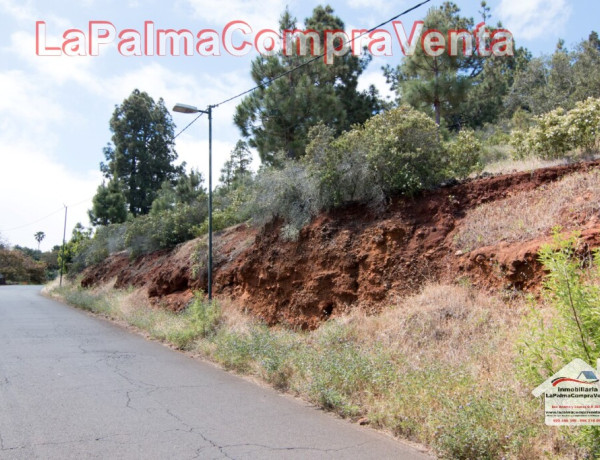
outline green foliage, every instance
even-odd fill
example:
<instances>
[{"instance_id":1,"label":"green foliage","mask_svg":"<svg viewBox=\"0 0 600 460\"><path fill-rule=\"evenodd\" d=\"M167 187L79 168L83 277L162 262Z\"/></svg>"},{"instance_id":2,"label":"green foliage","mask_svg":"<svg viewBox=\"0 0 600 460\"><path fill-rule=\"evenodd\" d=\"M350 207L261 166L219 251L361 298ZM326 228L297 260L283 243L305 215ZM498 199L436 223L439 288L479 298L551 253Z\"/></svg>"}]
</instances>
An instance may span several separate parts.
<instances>
[{"instance_id":1,"label":"green foliage","mask_svg":"<svg viewBox=\"0 0 600 460\"><path fill-rule=\"evenodd\" d=\"M589 38L577 45L575 51L570 51L565 48L563 41L559 41L555 51L552 56L531 59L527 64L519 67L516 71L514 82L505 98L506 115L510 116L520 109L538 116L556 109L561 108L568 110L572 109L578 101L582 101L590 97L600 98L600 49L597 45L598 41L598 36L596 32L592 32Z\"/></svg>"},{"instance_id":2,"label":"green foliage","mask_svg":"<svg viewBox=\"0 0 600 460\"><path fill-rule=\"evenodd\" d=\"M81 223L77 223L73 229L71 238L64 246L64 250L61 249L58 259L59 267L62 266L63 272L73 275L79 272L85 268L85 262L82 256L89 244L91 239L92 233L92 229L85 229Z\"/></svg>"},{"instance_id":3,"label":"green foliage","mask_svg":"<svg viewBox=\"0 0 600 460\"><path fill-rule=\"evenodd\" d=\"M174 180L177 174L182 172L182 168L172 165L177 158L174 148L174 124L162 98L157 103L146 93L135 89L121 105L116 107L110 121L113 145L109 145L103 150L107 163L101 163L101 169L106 179L118 185L124 196L130 213L134 216L142 215L148 213L159 189L165 180ZM93 210L95 217L102 216L101 208L104 203L100 200L98 209ZM115 197L108 202L120 205L120 199ZM119 220L110 220L111 223Z\"/></svg>"},{"instance_id":4,"label":"green foliage","mask_svg":"<svg viewBox=\"0 0 600 460\"><path fill-rule=\"evenodd\" d=\"M229 160L226 161L221 171L220 181L225 188L230 188L235 186L251 176L250 165L252 161L251 153L246 143L239 139L231 153Z\"/></svg>"},{"instance_id":5,"label":"green foliage","mask_svg":"<svg viewBox=\"0 0 600 460\"><path fill-rule=\"evenodd\" d=\"M127 228L127 224L114 224L110 225L97 227L93 237L84 240L78 245L76 253L73 258L73 262L69 268L70 271L77 273L89 266L99 263L111 254L126 249L125 242L125 235Z\"/></svg>"},{"instance_id":6,"label":"green foliage","mask_svg":"<svg viewBox=\"0 0 600 460\"><path fill-rule=\"evenodd\" d=\"M539 384L575 358L582 359L594 367L600 355L600 252L596 252L593 261L580 259L580 242L577 234L567 237L560 234L557 229L552 244L545 245L540 249L539 258L548 273L544 282L544 298L556 310L556 316L549 321L545 321L537 309L532 309L523 326L522 339L519 345L519 366L525 379L532 384ZM590 458L597 458L600 454L600 427L579 427L575 430L566 429L563 433L572 444L586 450Z\"/></svg>"},{"instance_id":7,"label":"green foliage","mask_svg":"<svg viewBox=\"0 0 600 460\"><path fill-rule=\"evenodd\" d=\"M482 145L476 137L472 130L461 130L452 140L445 144L445 148L448 161L448 169L447 176L462 179L466 178L473 172L480 172L482 169L481 155L482 157Z\"/></svg>"},{"instance_id":8,"label":"green foliage","mask_svg":"<svg viewBox=\"0 0 600 460\"><path fill-rule=\"evenodd\" d=\"M284 220L294 230L289 234L297 237L297 232L321 209L318 194L317 185L302 162L288 161L279 161L284 166L280 169L268 168L259 171L255 180L254 193L250 209L255 223L261 225L278 218Z\"/></svg>"},{"instance_id":9,"label":"green foliage","mask_svg":"<svg viewBox=\"0 0 600 460\"><path fill-rule=\"evenodd\" d=\"M321 124L313 128L309 134L310 142L307 147L307 154L305 162L310 175L318 185L319 203L321 207L328 209L352 202L368 202L380 200L383 193L381 189L375 181L373 171L366 160L366 148L362 131L356 128L335 139L333 130Z\"/></svg>"},{"instance_id":10,"label":"green foliage","mask_svg":"<svg viewBox=\"0 0 600 460\"><path fill-rule=\"evenodd\" d=\"M165 333L165 338L179 349L190 349L195 342L201 338L206 338L214 335L220 326L222 315L220 307L216 301L208 302L201 293L195 293L194 299L191 303L180 315L180 321L181 327L172 328Z\"/></svg>"},{"instance_id":11,"label":"green foliage","mask_svg":"<svg viewBox=\"0 0 600 460\"><path fill-rule=\"evenodd\" d=\"M354 124L364 122L367 118L382 109L375 88L362 92L358 91L358 79L368 64L368 59L359 58L349 53L339 58L330 66L318 60L273 82L268 81L308 60L311 56L299 56L295 49L287 56L282 52L273 56L258 56L252 63L251 75L256 84L261 86L251 94L245 97L237 107L234 121L251 147L256 148L264 164L274 164L277 160L277 152L284 152L287 159L298 159L304 156L307 142L307 134L311 127L321 122L333 128L337 135ZM305 20L305 28L317 31L321 35L320 43L314 47L318 53L322 47L325 30L344 30L344 23L333 12L330 6L316 6L311 17ZM280 31L297 29L295 20L286 9L280 20Z\"/></svg>"},{"instance_id":12,"label":"green foliage","mask_svg":"<svg viewBox=\"0 0 600 460\"><path fill-rule=\"evenodd\" d=\"M163 182L155 200L152 202L151 214L157 214L163 211L171 210L180 204L192 204L198 201L206 200L206 191L203 186L203 179L202 174L196 171L192 170L190 174L181 173L174 184L167 180Z\"/></svg>"},{"instance_id":13,"label":"green foliage","mask_svg":"<svg viewBox=\"0 0 600 460\"><path fill-rule=\"evenodd\" d=\"M124 222L127 218L127 206L126 199L118 180L111 180L106 186L103 182L98 188L96 194L93 198L93 205L92 209L88 211L90 221L94 226L101 225L107 225Z\"/></svg>"},{"instance_id":14,"label":"green foliage","mask_svg":"<svg viewBox=\"0 0 600 460\"><path fill-rule=\"evenodd\" d=\"M589 98L584 101L577 102L572 110L565 112L562 107L535 118L533 126L526 130L517 129L512 132L511 144L514 149L514 156L519 159L529 155L533 155L545 159L552 159L564 157L569 152L579 149L586 155L598 151L600 139L600 99Z\"/></svg>"},{"instance_id":15,"label":"green foliage","mask_svg":"<svg viewBox=\"0 0 600 460\"><path fill-rule=\"evenodd\" d=\"M384 72L388 81L397 95L397 103L408 104L433 116L438 125L444 124L452 130L458 130L466 126L474 128L484 124L494 122L502 111L504 97L513 83L515 70L525 65L529 58L528 52L520 48L515 50L515 56L480 56L475 49L471 57L461 53L455 57L446 52L436 57L430 56L418 45L414 54L405 58L400 65L394 68L386 65ZM424 30L437 30L447 37L449 30L473 30L475 25L474 19L461 16L459 7L455 3L447 1L438 6L431 8L424 19ZM483 4L482 16L485 23L490 24L488 7ZM488 30L492 32L493 28L488 26Z\"/></svg>"},{"instance_id":16,"label":"green foliage","mask_svg":"<svg viewBox=\"0 0 600 460\"><path fill-rule=\"evenodd\" d=\"M182 204L171 209L135 218L128 225L125 234L125 245L129 250L132 257L162 249L171 248L178 244L194 238L197 232L197 227L205 220L207 213L207 204L204 200L191 204Z\"/></svg>"},{"instance_id":17,"label":"green foliage","mask_svg":"<svg viewBox=\"0 0 600 460\"><path fill-rule=\"evenodd\" d=\"M396 193L411 194L415 192L438 184L443 176L443 172L445 167L442 147L438 130L434 122L424 114L406 106L402 106L371 118L365 124L363 128L358 128L366 152L366 160L374 175L375 182L387 194Z\"/></svg>"},{"instance_id":18,"label":"green foliage","mask_svg":"<svg viewBox=\"0 0 600 460\"><path fill-rule=\"evenodd\" d=\"M0 248L0 274L4 276L4 281L8 283L26 283L41 284L46 281L46 264L33 259L20 250L12 250Z\"/></svg>"},{"instance_id":19,"label":"green foliage","mask_svg":"<svg viewBox=\"0 0 600 460\"><path fill-rule=\"evenodd\" d=\"M422 48L417 46L415 53L411 56L405 58L402 64L395 69L387 67L386 72L387 77L397 91L400 103L408 104L426 110L433 108L436 124L441 124L442 112L445 118L464 98L469 85L468 73L474 65L478 68L481 64L478 59L471 59L462 55L452 56L446 53L436 57L428 56ZM454 3L446 2L439 7L430 8L424 20L424 30L435 29L446 35L449 29L461 30L471 30L475 22L471 19L459 16L460 9Z\"/></svg>"},{"instance_id":20,"label":"green foliage","mask_svg":"<svg viewBox=\"0 0 600 460\"><path fill-rule=\"evenodd\" d=\"M249 202L251 198L250 194L252 185L251 183L245 184L238 183L236 187L228 189L224 195L218 195L214 201L213 206L213 231L219 231L246 221L251 218L251 206ZM202 235L208 233L208 215L204 221L196 230L196 235Z\"/></svg>"},{"instance_id":21,"label":"green foliage","mask_svg":"<svg viewBox=\"0 0 600 460\"><path fill-rule=\"evenodd\" d=\"M42 240L45 238L45 234L43 231L39 231L34 234L35 241L36 240L38 243L38 251Z\"/></svg>"},{"instance_id":22,"label":"green foliage","mask_svg":"<svg viewBox=\"0 0 600 460\"><path fill-rule=\"evenodd\" d=\"M523 408L516 403L517 395L508 395L492 388L487 388L482 391L475 382L471 380L470 385L476 388L477 394L472 394L469 402L460 401L450 398L444 401L445 411L439 415L441 426L452 426L453 429L440 428L438 437L435 441L439 451L443 453L444 457L459 460L512 458L507 457L506 453L519 451L540 428L525 424L521 420Z\"/></svg>"}]
</instances>

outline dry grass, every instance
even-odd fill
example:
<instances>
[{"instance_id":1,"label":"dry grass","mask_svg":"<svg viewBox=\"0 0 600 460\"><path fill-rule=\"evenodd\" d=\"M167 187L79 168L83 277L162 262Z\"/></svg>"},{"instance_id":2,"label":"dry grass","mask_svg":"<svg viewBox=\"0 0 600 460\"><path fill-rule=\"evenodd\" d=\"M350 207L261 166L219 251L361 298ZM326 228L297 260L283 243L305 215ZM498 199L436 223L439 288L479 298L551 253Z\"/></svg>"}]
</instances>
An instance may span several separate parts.
<instances>
[{"instance_id":1,"label":"dry grass","mask_svg":"<svg viewBox=\"0 0 600 460\"><path fill-rule=\"evenodd\" d=\"M574 219L585 223L594 216L598 216L600 209L600 170L570 175L555 183L545 185L535 190L519 193L506 199L484 204L468 212L459 225L455 238L455 245L458 249L469 251L485 246L493 245L503 241L510 242L525 241L549 234L552 228L557 225L570 226Z\"/></svg>"},{"instance_id":2,"label":"dry grass","mask_svg":"<svg viewBox=\"0 0 600 460\"><path fill-rule=\"evenodd\" d=\"M364 317L359 313L351 313L346 321L354 324L362 341L366 343L379 342L388 349L403 354L410 354L416 361L433 359L440 360L454 365L464 363L482 346L488 347L491 339L498 340L495 357L504 362L509 361L512 351L502 335L509 335L517 327L522 312L519 303L509 307L498 299L465 286L430 284L415 296L399 300L398 304L376 316Z\"/></svg>"},{"instance_id":3,"label":"dry grass","mask_svg":"<svg viewBox=\"0 0 600 460\"><path fill-rule=\"evenodd\" d=\"M483 172L494 174L505 174L526 171L532 171L537 169L569 164L569 159L545 160L534 157L530 157L522 160L504 159L485 165Z\"/></svg>"}]
</instances>

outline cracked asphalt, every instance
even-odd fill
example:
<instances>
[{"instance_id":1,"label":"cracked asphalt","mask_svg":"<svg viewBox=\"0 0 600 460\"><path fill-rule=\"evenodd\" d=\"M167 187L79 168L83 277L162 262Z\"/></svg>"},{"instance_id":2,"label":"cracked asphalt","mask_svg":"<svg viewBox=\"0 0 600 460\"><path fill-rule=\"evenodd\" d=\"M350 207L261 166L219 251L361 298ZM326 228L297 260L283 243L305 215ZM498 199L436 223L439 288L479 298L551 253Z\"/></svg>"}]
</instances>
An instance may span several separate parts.
<instances>
[{"instance_id":1,"label":"cracked asphalt","mask_svg":"<svg viewBox=\"0 0 600 460\"><path fill-rule=\"evenodd\" d=\"M427 455L377 432L343 421L301 402L250 382L127 331L108 322L41 296L39 287L21 286L0 286L0 459L7 459L224 459L272 459L428 459Z\"/></svg>"}]
</instances>

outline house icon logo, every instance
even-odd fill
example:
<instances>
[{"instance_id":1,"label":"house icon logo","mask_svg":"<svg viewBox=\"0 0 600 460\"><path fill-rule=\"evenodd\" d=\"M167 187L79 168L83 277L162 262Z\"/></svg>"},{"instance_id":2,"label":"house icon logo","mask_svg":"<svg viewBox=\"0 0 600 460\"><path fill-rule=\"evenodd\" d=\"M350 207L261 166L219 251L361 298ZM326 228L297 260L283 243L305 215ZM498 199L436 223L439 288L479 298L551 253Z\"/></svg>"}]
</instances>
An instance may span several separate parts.
<instances>
[{"instance_id":1,"label":"house icon logo","mask_svg":"<svg viewBox=\"0 0 600 460\"><path fill-rule=\"evenodd\" d=\"M573 426L590 425L600 425L600 378L600 358L598 362L598 371L580 359L575 359L531 392L536 397L545 395L545 421L547 425L569 425Z\"/></svg>"},{"instance_id":2,"label":"house icon logo","mask_svg":"<svg viewBox=\"0 0 600 460\"><path fill-rule=\"evenodd\" d=\"M558 377L552 380L552 386L555 387L561 383L566 382L573 382L583 384L594 384L600 381L596 375L595 371L586 370L580 372L576 379L572 379L567 377Z\"/></svg>"}]
</instances>

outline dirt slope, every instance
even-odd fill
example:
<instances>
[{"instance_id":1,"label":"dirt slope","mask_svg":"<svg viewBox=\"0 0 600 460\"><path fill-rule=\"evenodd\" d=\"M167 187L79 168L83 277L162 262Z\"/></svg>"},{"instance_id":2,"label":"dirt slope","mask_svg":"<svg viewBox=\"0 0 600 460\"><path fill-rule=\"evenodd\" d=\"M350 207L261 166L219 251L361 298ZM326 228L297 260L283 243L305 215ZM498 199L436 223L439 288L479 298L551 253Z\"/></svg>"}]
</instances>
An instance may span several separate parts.
<instances>
[{"instance_id":1,"label":"dirt slope","mask_svg":"<svg viewBox=\"0 0 600 460\"><path fill-rule=\"evenodd\" d=\"M459 252L453 243L456 232L467 212L481 204L517 195L555 181L568 174L600 167L600 161L483 178L432 191L410 199L398 199L379 209L362 206L351 206L321 215L302 230L297 242L284 241L280 236L280 222L274 222L259 231L242 225L218 234L215 239L216 245L214 293L234 298L249 311L270 324L283 323L296 327L313 328L331 316L358 305L362 308L376 310L392 302L394 297L416 291L427 280L456 280L466 276L481 288L530 290L540 284L541 270L536 258L537 249L549 236L543 235L536 239L515 244L502 242L466 253ZM126 254L116 254L85 272L82 284L87 286L116 279L116 287L136 286L145 288L149 297L157 304L172 309L183 308L192 296L192 290L206 287L206 270L199 261L204 260L205 248L197 239L172 250L148 255L131 262ZM584 227L582 236L591 248L600 246L600 227L595 220ZM569 228L568 218L562 225Z\"/></svg>"}]
</instances>

